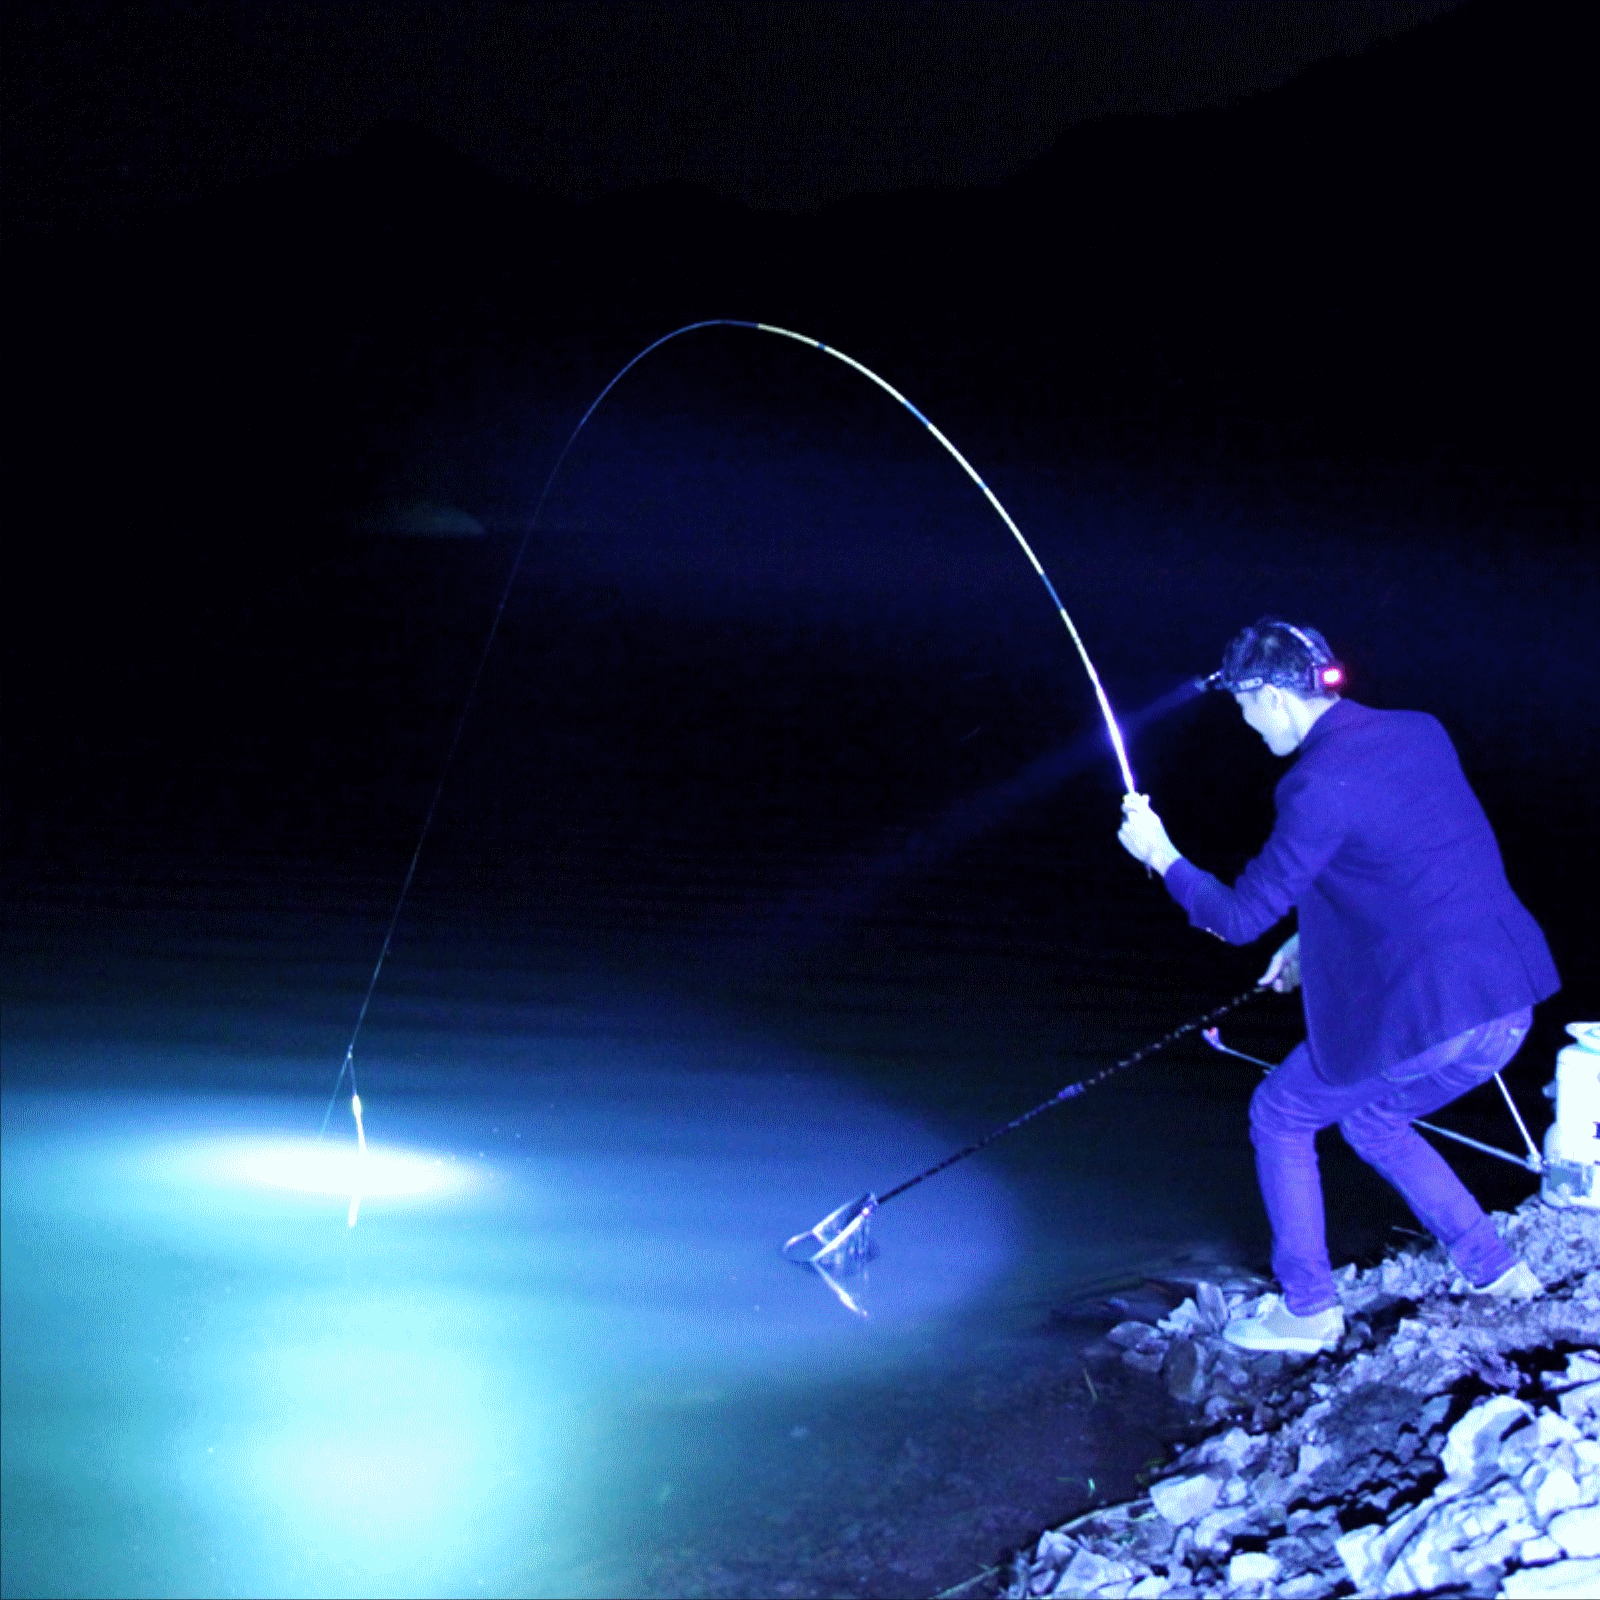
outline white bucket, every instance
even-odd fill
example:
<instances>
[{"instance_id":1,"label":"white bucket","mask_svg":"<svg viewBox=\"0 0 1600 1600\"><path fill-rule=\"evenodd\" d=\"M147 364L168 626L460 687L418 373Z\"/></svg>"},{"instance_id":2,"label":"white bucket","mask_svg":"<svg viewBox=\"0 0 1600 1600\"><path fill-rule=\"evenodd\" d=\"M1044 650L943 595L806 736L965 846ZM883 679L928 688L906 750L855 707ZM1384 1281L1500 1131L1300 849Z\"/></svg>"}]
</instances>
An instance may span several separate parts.
<instances>
[{"instance_id":1,"label":"white bucket","mask_svg":"<svg viewBox=\"0 0 1600 1600\"><path fill-rule=\"evenodd\" d=\"M1545 1093L1555 1095L1556 1119L1544 1140L1545 1170L1540 1191L1545 1202L1559 1206L1580 1205L1600 1210L1600 1023L1570 1023L1567 1030L1575 1042L1558 1052L1555 1082Z\"/></svg>"}]
</instances>

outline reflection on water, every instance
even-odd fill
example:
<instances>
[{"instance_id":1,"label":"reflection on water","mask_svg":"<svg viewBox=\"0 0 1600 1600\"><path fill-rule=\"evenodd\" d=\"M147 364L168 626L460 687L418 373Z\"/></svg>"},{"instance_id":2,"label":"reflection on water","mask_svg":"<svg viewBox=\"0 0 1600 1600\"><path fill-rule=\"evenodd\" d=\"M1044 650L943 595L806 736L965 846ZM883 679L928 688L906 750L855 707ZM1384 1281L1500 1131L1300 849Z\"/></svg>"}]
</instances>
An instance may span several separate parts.
<instances>
[{"instance_id":1,"label":"reflection on water","mask_svg":"<svg viewBox=\"0 0 1600 1600\"><path fill-rule=\"evenodd\" d=\"M5 1101L4 1252L6 1589L11 1592L230 1593L602 1593L647 1587L635 1503L658 1515L729 1463L707 1458L706 1414L732 1419L721 1448L741 1452L740 1394L884 1381L1005 1264L1015 1228L1001 1184L979 1168L952 1174L916 1211L882 1216L882 1258L863 1291L872 1323L845 1316L811 1275L783 1262L778 1243L873 1173L910 1170L943 1152L941 1137L796 1058L722 1044L718 1070L695 1069L678 1046L526 1044L519 1077L488 1086L475 1061L426 1039L392 1041L433 1059L391 1098L371 1075L361 1224L344 1226L354 1142L307 1139L321 1108L302 1100L140 1093L8 1094ZM118 1058L125 1079L159 1082L180 1067L171 1051L127 1049ZM794 1452L788 1429L763 1447Z\"/></svg>"}]
</instances>

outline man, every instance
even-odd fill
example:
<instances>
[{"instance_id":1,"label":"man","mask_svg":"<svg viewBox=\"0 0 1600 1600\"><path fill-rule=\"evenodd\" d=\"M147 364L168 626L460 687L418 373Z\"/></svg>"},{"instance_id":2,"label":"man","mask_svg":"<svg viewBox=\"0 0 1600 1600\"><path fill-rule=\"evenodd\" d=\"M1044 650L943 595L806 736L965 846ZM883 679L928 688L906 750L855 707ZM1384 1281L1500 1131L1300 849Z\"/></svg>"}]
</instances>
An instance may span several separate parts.
<instances>
[{"instance_id":1,"label":"man","mask_svg":"<svg viewBox=\"0 0 1600 1600\"><path fill-rule=\"evenodd\" d=\"M1307 1038L1264 1080L1251 1102L1251 1129L1281 1295L1225 1331L1244 1350L1326 1351L1343 1336L1343 1317L1328 1257L1315 1140L1318 1130L1337 1122L1348 1143L1397 1188L1476 1292L1529 1298L1542 1288L1438 1153L1409 1124L1486 1080L1511 1058L1528 1032L1533 1005L1556 991L1560 982L1544 938L1507 883L1496 841L1442 725L1424 713L1375 711L1337 694L1344 675L1320 633L1268 617L1239 633L1212 682L1232 693L1246 721L1279 757L1298 756L1275 790L1277 823L1266 845L1230 888L1180 855L1145 796L1127 796L1119 840L1132 855L1158 873L1193 925L1239 945L1254 940L1295 908L1299 931L1275 953L1261 981L1282 993L1302 986Z\"/></svg>"}]
</instances>

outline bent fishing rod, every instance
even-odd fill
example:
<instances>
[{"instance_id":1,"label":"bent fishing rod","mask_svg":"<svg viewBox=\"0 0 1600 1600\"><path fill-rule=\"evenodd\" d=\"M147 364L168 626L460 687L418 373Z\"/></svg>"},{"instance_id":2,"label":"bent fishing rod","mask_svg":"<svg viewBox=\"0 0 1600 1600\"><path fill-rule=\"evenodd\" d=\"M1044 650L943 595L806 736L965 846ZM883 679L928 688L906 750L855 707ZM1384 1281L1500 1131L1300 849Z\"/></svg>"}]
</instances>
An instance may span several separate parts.
<instances>
[{"instance_id":1,"label":"bent fishing rod","mask_svg":"<svg viewBox=\"0 0 1600 1600\"><path fill-rule=\"evenodd\" d=\"M943 447L978 488L1006 526L1046 590L1066 628L1089 679L1114 752L1127 796L1137 792L1121 731L1099 675L1077 627L1034 550L991 488L949 438L906 396L876 372L844 352L813 337L773 325L740 319L714 318L685 324L652 341L622 366L596 396L569 435L550 470L521 539L490 624L436 784L325 1112L319 1137L325 1131L347 1075L351 1084L351 1105L363 1151L365 1140L355 1074L355 1050L429 835L517 577L552 488L580 434L610 394L631 371L654 352L679 337L710 328L732 328L784 338L835 359L867 379L906 409ZM348 1225L355 1226L359 1201L352 1200Z\"/></svg>"}]
</instances>

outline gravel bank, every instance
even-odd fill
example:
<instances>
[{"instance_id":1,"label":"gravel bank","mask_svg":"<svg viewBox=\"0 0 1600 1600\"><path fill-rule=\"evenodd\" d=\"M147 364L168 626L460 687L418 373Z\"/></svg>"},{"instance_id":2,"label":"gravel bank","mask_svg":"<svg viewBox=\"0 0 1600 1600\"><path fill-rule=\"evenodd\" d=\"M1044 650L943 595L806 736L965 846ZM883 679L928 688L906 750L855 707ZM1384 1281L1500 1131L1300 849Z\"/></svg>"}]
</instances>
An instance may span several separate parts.
<instances>
[{"instance_id":1,"label":"gravel bank","mask_svg":"<svg viewBox=\"0 0 1600 1600\"><path fill-rule=\"evenodd\" d=\"M1229 1314L1260 1295L1254 1283L1197 1284L1194 1295L1158 1322L1123 1321L1108 1336L1126 1362L1188 1404L1210 1432L1155 1472L1147 1496L1088 1514L1049 1532L1013 1559L1003 1595L1099 1597L1429 1595L1592 1597L1600 1593L1600 1214L1550 1208L1535 1197L1496 1223L1549 1288L1538 1301L1507 1303L1470 1296L1438 1248L1393 1255L1371 1270L1340 1273L1348 1330L1338 1349L1322 1357L1245 1356L1218 1336Z\"/></svg>"}]
</instances>

